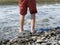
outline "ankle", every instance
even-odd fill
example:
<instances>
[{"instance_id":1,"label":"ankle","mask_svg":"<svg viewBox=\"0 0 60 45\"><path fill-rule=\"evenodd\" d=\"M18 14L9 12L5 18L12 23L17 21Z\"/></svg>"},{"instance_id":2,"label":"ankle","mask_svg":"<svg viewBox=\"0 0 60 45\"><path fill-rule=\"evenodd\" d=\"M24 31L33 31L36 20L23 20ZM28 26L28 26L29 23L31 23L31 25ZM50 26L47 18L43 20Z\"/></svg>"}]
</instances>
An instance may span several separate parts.
<instances>
[{"instance_id":1,"label":"ankle","mask_svg":"<svg viewBox=\"0 0 60 45\"><path fill-rule=\"evenodd\" d=\"M22 31L24 30L19 30L20 33L24 32Z\"/></svg>"},{"instance_id":2,"label":"ankle","mask_svg":"<svg viewBox=\"0 0 60 45\"><path fill-rule=\"evenodd\" d=\"M23 31L20 31L21 34Z\"/></svg>"},{"instance_id":3,"label":"ankle","mask_svg":"<svg viewBox=\"0 0 60 45\"><path fill-rule=\"evenodd\" d=\"M35 30L31 30L31 33L34 33Z\"/></svg>"}]
</instances>

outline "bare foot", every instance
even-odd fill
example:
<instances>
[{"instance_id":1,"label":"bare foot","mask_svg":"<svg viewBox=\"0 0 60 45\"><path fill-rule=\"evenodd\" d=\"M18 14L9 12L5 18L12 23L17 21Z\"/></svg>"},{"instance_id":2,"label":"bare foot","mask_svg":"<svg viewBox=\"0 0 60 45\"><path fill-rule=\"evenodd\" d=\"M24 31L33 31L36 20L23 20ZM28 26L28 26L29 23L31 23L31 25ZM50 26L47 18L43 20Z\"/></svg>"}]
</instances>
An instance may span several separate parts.
<instances>
[{"instance_id":1,"label":"bare foot","mask_svg":"<svg viewBox=\"0 0 60 45\"><path fill-rule=\"evenodd\" d=\"M31 33L34 33L35 31L36 30L31 30Z\"/></svg>"},{"instance_id":2,"label":"bare foot","mask_svg":"<svg viewBox=\"0 0 60 45\"><path fill-rule=\"evenodd\" d=\"M22 31L24 30L19 30L20 33L24 32Z\"/></svg>"}]
</instances>

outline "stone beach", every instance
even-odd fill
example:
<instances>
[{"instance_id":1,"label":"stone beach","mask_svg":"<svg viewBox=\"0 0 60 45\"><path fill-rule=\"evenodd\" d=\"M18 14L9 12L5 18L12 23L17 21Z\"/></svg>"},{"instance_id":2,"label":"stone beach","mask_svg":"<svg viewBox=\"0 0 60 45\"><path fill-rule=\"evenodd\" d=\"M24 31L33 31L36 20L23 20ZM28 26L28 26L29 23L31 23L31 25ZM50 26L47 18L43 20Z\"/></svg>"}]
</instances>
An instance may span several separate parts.
<instances>
[{"instance_id":1,"label":"stone beach","mask_svg":"<svg viewBox=\"0 0 60 45\"><path fill-rule=\"evenodd\" d=\"M15 38L8 40L10 39L1 39L0 41L0 45L60 45L60 27L56 27L58 28L50 29L49 31L37 32L33 34L27 33L25 37L24 33L22 36L24 37L19 36L21 37L18 36L14 37ZM26 30L26 32L27 32L27 31Z\"/></svg>"}]
</instances>

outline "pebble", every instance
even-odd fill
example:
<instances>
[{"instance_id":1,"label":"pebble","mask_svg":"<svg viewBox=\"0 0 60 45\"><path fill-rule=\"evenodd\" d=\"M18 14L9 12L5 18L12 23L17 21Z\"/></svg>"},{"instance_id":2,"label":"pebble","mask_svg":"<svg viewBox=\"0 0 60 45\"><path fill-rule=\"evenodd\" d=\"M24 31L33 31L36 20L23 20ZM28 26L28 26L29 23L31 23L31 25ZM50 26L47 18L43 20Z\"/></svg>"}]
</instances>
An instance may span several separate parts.
<instances>
[{"instance_id":1,"label":"pebble","mask_svg":"<svg viewBox=\"0 0 60 45\"><path fill-rule=\"evenodd\" d=\"M60 40L59 40L60 39L60 34L59 33L57 33L57 31L50 31L50 32L40 32L40 33L37 33L37 35L34 36L28 36L28 37L15 37L15 38L9 40L9 39L2 39L2 40L0 40L0 45L19 45L22 44L22 45L25 45L25 44L28 45L28 44L31 44L32 45L34 44L35 45L35 44L38 45L39 44L39 45L60 45ZM58 30L59 31L59 30Z\"/></svg>"},{"instance_id":2,"label":"pebble","mask_svg":"<svg viewBox=\"0 0 60 45\"><path fill-rule=\"evenodd\" d=\"M41 45L46 45L46 43L42 43Z\"/></svg>"},{"instance_id":3,"label":"pebble","mask_svg":"<svg viewBox=\"0 0 60 45\"><path fill-rule=\"evenodd\" d=\"M3 44L7 44L7 42L11 41L8 39L4 39L0 42Z\"/></svg>"},{"instance_id":4,"label":"pebble","mask_svg":"<svg viewBox=\"0 0 60 45\"><path fill-rule=\"evenodd\" d=\"M36 43L42 43L43 41L44 40L38 39L37 39Z\"/></svg>"},{"instance_id":5,"label":"pebble","mask_svg":"<svg viewBox=\"0 0 60 45\"><path fill-rule=\"evenodd\" d=\"M60 45L60 41L56 42Z\"/></svg>"},{"instance_id":6,"label":"pebble","mask_svg":"<svg viewBox=\"0 0 60 45\"><path fill-rule=\"evenodd\" d=\"M51 43L47 43L46 45L53 45Z\"/></svg>"}]
</instances>

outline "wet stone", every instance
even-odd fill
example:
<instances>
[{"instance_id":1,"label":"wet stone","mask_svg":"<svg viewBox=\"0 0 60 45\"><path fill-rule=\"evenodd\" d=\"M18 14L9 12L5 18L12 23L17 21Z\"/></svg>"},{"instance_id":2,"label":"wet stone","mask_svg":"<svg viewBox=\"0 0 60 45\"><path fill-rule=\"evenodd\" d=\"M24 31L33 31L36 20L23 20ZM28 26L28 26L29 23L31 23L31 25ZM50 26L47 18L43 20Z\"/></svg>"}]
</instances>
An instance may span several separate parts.
<instances>
[{"instance_id":1,"label":"wet stone","mask_svg":"<svg viewBox=\"0 0 60 45\"><path fill-rule=\"evenodd\" d=\"M45 37L40 38L43 40L44 40L47 38Z\"/></svg>"},{"instance_id":2,"label":"wet stone","mask_svg":"<svg viewBox=\"0 0 60 45\"><path fill-rule=\"evenodd\" d=\"M1 42L3 43L1 44L6 44L11 40L7 39L3 39Z\"/></svg>"},{"instance_id":3,"label":"wet stone","mask_svg":"<svg viewBox=\"0 0 60 45\"><path fill-rule=\"evenodd\" d=\"M47 43L46 45L53 45L51 43Z\"/></svg>"},{"instance_id":4,"label":"wet stone","mask_svg":"<svg viewBox=\"0 0 60 45\"><path fill-rule=\"evenodd\" d=\"M16 42L18 42L18 38L13 38L15 39L11 39L10 42L12 44Z\"/></svg>"},{"instance_id":5,"label":"wet stone","mask_svg":"<svg viewBox=\"0 0 60 45\"><path fill-rule=\"evenodd\" d=\"M53 30L53 32L51 32L51 36L56 36L56 34Z\"/></svg>"},{"instance_id":6,"label":"wet stone","mask_svg":"<svg viewBox=\"0 0 60 45\"><path fill-rule=\"evenodd\" d=\"M42 43L41 45L46 45L46 43Z\"/></svg>"},{"instance_id":7,"label":"wet stone","mask_svg":"<svg viewBox=\"0 0 60 45\"><path fill-rule=\"evenodd\" d=\"M36 43L40 43L40 44L48 42L46 41L41 39L37 39Z\"/></svg>"},{"instance_id":8,"label":"wet stone","mask_svg":"<svg viewBox=\"0 0 60 45\"><path fill-rule=\"evenodd\" d=\"M34 36L30 38L33 39L34 43L37 39L37 36Z\"/></svg>"},{"instance_id":9,"label":"wet stone","mask_svg":"<svg viewBox=\"0 0 60 45\"><path fill-rule=\"evenodd\" d=\"M60 34L60 29L58 29L57 31L56 29L56 34Z\"/></svg>"},{"instance_id":10,"label":"wet stone","mask_svg":"<svg viewBox=\"0 0 60 45\"><path fill-rule=\"evenodd\" d=\"M51 35L47 35L46 38L49 39L51 38Z\"/></svg>"},{"instance_id":11,"label":"wet stone","mask_svg":"<svg viewBox=\"0 0 60 45\"><path fill-rule=\"evenodd\" d=\"M41 45L42 42L43 41L38 39L36 42L36 43L40 43Z\"/></svg>"},{"instance_id":12,"label":"wet stone","mask_svg":"<svg viewBox=\"0 0 60 45\"><path fill-rule=\"evenodd\" d=\"M0 45L2 45L2 41L0 39Z\"/></svg>"},{"instance_id":13,"label":"wet stone","mask_svg":"<svg viewBox=\"0 0 60 45\"><path fill-rule=\"evenodd\" d=\"M56 42L59 44L57 45L60 45L60 41Z\"/></svg>"}]
</instances>

